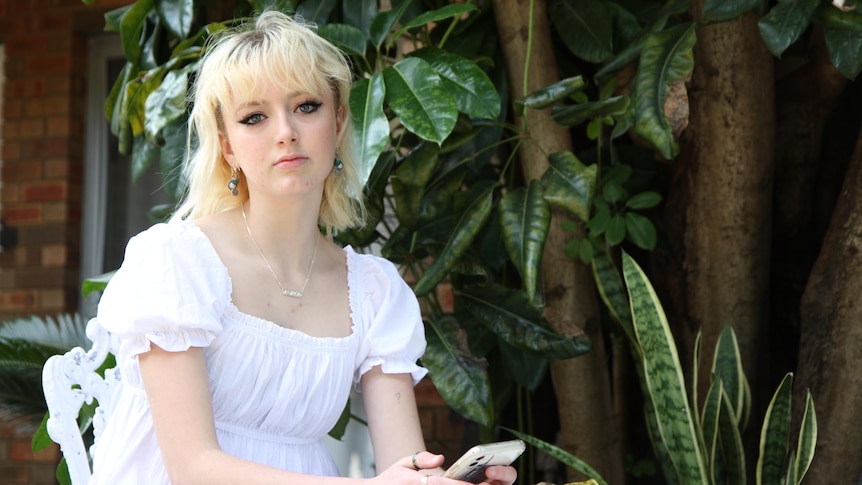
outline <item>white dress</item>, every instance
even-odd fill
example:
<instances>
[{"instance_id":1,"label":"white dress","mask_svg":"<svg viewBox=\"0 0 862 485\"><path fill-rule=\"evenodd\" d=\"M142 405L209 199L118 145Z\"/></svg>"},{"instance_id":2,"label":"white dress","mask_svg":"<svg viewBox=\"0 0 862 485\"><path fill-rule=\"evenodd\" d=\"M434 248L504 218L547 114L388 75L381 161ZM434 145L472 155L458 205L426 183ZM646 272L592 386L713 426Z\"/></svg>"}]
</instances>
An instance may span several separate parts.
<instances>
[{"instance_id":1,"label":"white dress","mask_svg":"<svg viewBox=\"0 0 862 485\"><path fill-rule=\"evenodd\" d=\"M169 483L157 443L136 356L149 350L151 342L169 351L181 351L193 346L204 348L219 445L228 454L298 473L335 476L338 472L322 440L335 424L344 409L352 385L358 385L361 375L379 364L385 373L411 373L415 385L427 372L415 363L425 350L424 332L417 300L392 263L375 256L358 254L349 247L345 248L352 334L342 338L317 338L241 312L231 303L231 281L227 271L207 237L191 221L156 225L129 240L124 262L99 300L98 322L118 337L119 347L115 352L124 383L110 419L96 447L92 485L156 485Z\"/></svg>"}]
</instances>

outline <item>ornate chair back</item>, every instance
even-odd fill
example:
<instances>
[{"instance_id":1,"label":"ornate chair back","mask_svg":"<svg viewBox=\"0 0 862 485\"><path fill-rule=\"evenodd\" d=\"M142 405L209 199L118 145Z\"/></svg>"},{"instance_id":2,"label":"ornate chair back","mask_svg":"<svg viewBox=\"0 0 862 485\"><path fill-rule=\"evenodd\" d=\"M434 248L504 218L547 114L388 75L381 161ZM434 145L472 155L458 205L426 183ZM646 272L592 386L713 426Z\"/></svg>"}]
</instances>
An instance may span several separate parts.
<instances>
[{"instance_id":1,"label":"ornate chair back","mask_svg":"<svg viewBox=\"0 0 862 485\"><path fill-rule=\"evenodd\" d=\"M119 369L115 368L105 370L103 378L97 371L103 364L113 348L111 335L92 318L87 325L86 334L93 344L88 352L77 346L64 354L50 357L43 368L43 388L49 413L47 431L52 440L59 444L68 467L72 485L87 485L91 476L91 460L100 435L112 411L115 399L121 386ZM78 420L83 404L92 405L95 401L97 405L92 420L93 442L88 448L82 435L82 423Z\"/></svg>"}]
</instances>

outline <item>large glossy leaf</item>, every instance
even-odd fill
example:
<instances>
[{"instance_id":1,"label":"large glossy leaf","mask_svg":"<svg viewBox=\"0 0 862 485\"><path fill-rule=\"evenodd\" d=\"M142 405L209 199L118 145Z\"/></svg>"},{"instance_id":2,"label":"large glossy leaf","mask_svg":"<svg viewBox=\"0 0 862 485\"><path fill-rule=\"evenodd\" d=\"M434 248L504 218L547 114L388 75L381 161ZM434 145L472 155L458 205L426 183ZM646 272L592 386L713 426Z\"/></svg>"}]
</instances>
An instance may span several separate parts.
<instances>
[{"instance_id":1,"label":"large glossy leaf","mask_svg":"<svg viewBox=\"0 0 862 485\"><path fill-rule=\"evenodd\" d=\"M452 3L448 4L441 8L434 10L425 12L406 22L395 32L394 32L390 41L390 45L396 39L405 33L409 29L426 25L430 23L434 23L454 17L460 17L466 13L479 9L473 4Z\"/></svg>"},{"instance_id":2,"label":"large glossy leaf","mask_svg":"<svg viewBox=\"0 0 862 485\"><path fill-rule=\"evenodd\" d=\"M319 25L324 25L337 4L337 0L303 0L296 9L296 13L305 19Z\"/></svg>"},{"instance_id":3,"label":"large glossy leaf","mask_svg":"<svg viewBox=\"0 0 862 485\"><path fill-rule=\"evenodd\" d=\"M578 104L555 106L552 110L552 116L555 121L560 124L568 127L575 126L588 121L604 118L608 116L620 116L627 112L630 102L630 97L623 95L601 100Z\"/></svg>"},{"instance_id":4,"label":"large glossy leaf","mask_svg":"<svg viewBox=\"0 0 862 485\"><path fill-rule=\"evenodd\" d=\"M813 399L809 390L806 390L806 399L796 453L794 458L790 463L795 475L795 481L792 485L797 485L801 483L813 459L817 440L817 425L816 414Z\"/></svg>"},{"instance_id":5,"label":"large glossy leaf","mask_svg":"<svg viewBox=\"0 0 862 485\"><path fill-rule=\"evenodd\" d=\"M476 286L466 287L456 291L459 300L468 311L494 332L496 336L516 348L536 353L550 359L565 359L581 355L591 350L591 343L584 333L569 337L555 332L542 325L543 319L541 311L532 305L524 292L499 285L491 285L484 287Z\"/></svg>"},{"instance_id":6,"label":"large glossy leaf","mask_svg":"<svg viewBox=\"0 0 862 485\"><path fill-rule=\"evenodd\" d=\"M399 224L412 229L418 228L421 222L418 216L421 204L423 194L423 190L409 185L397 178L390 179L390 185L395 205L394 211Z\"/></svg>"},{"instance_id":7,"label":"large glossy leaf","mask_svg":"<svg viewBox=\"0 0 862 485\"><path fill-rule=\"evenodd\" d=\"M378 13L378 0L342 0L342 11L345 22L357 28L367 36L369 32L372 21Z\"/></svg>"},{"instance_id":8,"label":"large glossy leaf","mask_svg":"<svg viewBox=\"0 0 862 485\"><path fill-rule=\"evenodd\" d=\"M420 209L420 219L422 223L425 223L443 216L449 211L453 198L460 189L465 175L464 170L452 173L448 176L426 187L425 192Z\"/></svg>"},{"instance_id":9,"label":"large glossy leaf","mask_svg":"<svg viewBox=\"0 0 862 485\"><path fill-rule=\"evenodd\" d=\"M654 249L657 243L657 232L654 225L650 219L642 215L632 212L627 212L624 217L625 223L625 232L627 238L640 248L650 250Z\"/></svg>"},{"instance_id":10,"label":"large glossy leaf","mask_svg":"<svg viewBox=\"0 0 862 485\"><path fill-rule=\"evenodd\" d=\"M403 126L421 138L441 144L452 131L458 118L458 109L454 99L434 69L424 60L415 57L401 60L396 64L383 70L383 77L386 87L385 98L391 108L398 116Z\"/></svg>"},{"instance_id":11,"label":"large glossy leaf","mask_svg":"<svg viewBox=\"0 0 862 485\"><path fill-rule=\"evenodd\" d=\"M517 383L521 386L530 391L535 391L544 380L547 375L548 361L545 357L529 352L524 352L516 348L501 340L494 340L498 343L502 364L508 371Z\"/></svg>"},{"instance_id":12,"label":"large glossy leaf","mask_svg":"<svg viewBox=\"0 0 862 485\"><path fill-rule=\"evenodd\" d=\"M165 144L161 148L159 155L160 161L160 168L163 178L162 190L174 201L178 201L187 188L187 180L182 177L182 168L186 154L185 150L188 131L187 118L183 117L172 120L164 129Z\"/></svg>"},{"instance_id":13,"label":"large glossy leaf","mask_svg":"<svg viewBox=\"0 0 862 485\"><path fill-rule=\"evenodd\" d=\"M578 57L593 63L599 63L611 56L613 52L613 16L603 0L553 0L548 7L550 17L558 33L569 50Z\"/></svg>"},{"instance_id":14,"label":"large glossy leaf","mask_svg":"<svg viewBox=\"0 0 862 485\"><path fill-rule=\"evenodd\" d=\"M763 0L705 0L703 6L703 15L706 21L711 22L718 22L735 19L756 8L762 5Z\"/></svg>"},{"instance_id":15,"label":"large glossy leaf","mask_svg":"<svg viewBox=\"0 0 862 485\"><path fill-rule=\"evenodd\" d=\"M837 29L824 29L826 41L833 65L846 77L851 80L855 80L862 69L862 31Z\"/></svg>"},{"instance_id":16,"label":"large glossy leaf","mask_svg":"<svg viewBox=\"0 0 862 485\"><path fill-rule=\"evenodd\" d=\"M679 149L673 137L671 126L664 112L664 105L670 83L681 80L689 76L693 68L693 47L696 41L695 24L681 24L672 28L653 35L647 41L641 54L641 59L635 81L634 115L635 113L634 129L636 134L653 144L666 159L672 159Z\"/></svg>"},{"instance_id":17,"label":"large glossy leaf","mask_svg":"<svg viewBox=\"0 0 862 485\"><path fill-rule=\"evenodd\" d=\"M761 430L760 445L760 453L756 468L757 483L764 484L781 483L785 461L789 447L789 436L791 417L791 408L793 373L787 373L775 392L767 409Z\"/></svg>"},{"instance_id":18,"label":"large glossy leaf","mask_svg":"<svg viewBox=\"0 0 862 485\"><path fill-rule=\"evenodd\" d=\"M486 119L495 119L499 116L501 108L501 100L496 88L482 69L475 63L455 54L450 53L435 47L428 47L413 52L409 56L421 58L429 63L436 72L440 75L445 87L454 97L458 110L475 118Z\"/></svg>"},{"instance_id":19,"label":"large glossy leaf","mask_svg":"<svg viewBox=\"0 0 862 485\"><path fill-rule=\"evenodd\" d=\"M522 188L506 193L500 201L499 210L503 236L503 241L512 260L521 277L525 289L530 300L535 297L536 290L545 242L550 224L550 209L542 191L540 184L537 180L532 180L527 188Z\"/></svg>"},{"instance_id":20,"label":"large glossy leaf","mask_svg":"<svg viewBox=\"0 0 862 485\"><path fill-rule=\"evenodd\" d=\"M667 448L681 483L709 483L704 459L701 453L700 440L687 398L683 374L676 346L661 304L652 286L643 271L628 253L622 252L624 278L628 290L635 333L641 348L646 387L653 402L659 435L655 439L660 440Z\"/></svg>"},{"instance_id":21,"label":"large glossy leaf","mask_svg":"<svg viewBox=\"0 0 862 485\"><path fill-rule=\"evenodd\" d=\"M390 128L388 120L383 109L383 104L385 96L385 85L381 74L377 73L369 79L361 79L354 83L351 89L350 106L354 130L352 132L354 146L357 152L355 160L360 181L364 186L376 162L387 146L389 139Z\"/></svg>"},{"instance_id":22,"label":"large glossy leaf","mask_svg":"<svg viewBox=\"0 0 862 485\"><path fill-rule=\"evenodd\" d=\"M352 25L344 24L331 23L318 28L318 34L322 37L330 41L337 46L348 55L361 56L365 55L365 50L367 43L367 36L360 30Z\"/></svg>"},{"instance_id":23,"label":"large glossy leaf","mask_svg":"<svg viewBox=\"0 0 862 485\"><path fill-rule=\"evenodd\" d=\"M119 23L119 30L124 53L127 60L134 64L138 63L141 53L141 35L143 31L147 17L154 6L154 0L139 0L134 3L131 8L125 11Z\"/></svg>"},{"instance_id":24,"label":"large glossy leaf","mask_svg":"<svg viewBox=\"0 0 862 485\"><path fill-rule=\"evenodd\" d=\"M165 25L173 36L178 39L184 39L189 35L194 18L194 0L156 0L156 11L162 24Z\"/></svg>"},{"instance_id":25,"label":"large glossy leaf","mask_svg":"<svg viewBox=\"0 0 862 485\"><path fill-rule=\"evenodd\" d=\"M438 163L438 155L440 151L440 147L432 143L426 142L422 142L404 156L395 172L396 177L405 184L415 188L424 188L428 183Z\"/></svg>"},{"instance_id":26,"label":"large glossy leaf","mask_svg":"<svg viewBox=\"0 0 862 485\"><path fill-rule=\"evenodd\" d=\"M427 346L421 362L429 371L429 375L436 388L448 405L463 416L483 426L489 427L493 425L494 411L490 384L486 370L487 362L483 359L478 359L471 354L467 344L467 337L451 317L433 317L425 322Z\"/></svg>"},{"instance_id":27,"label":"large glossy leaf","mask_svg":"<svg viewBox=\"0 0 862 485\"><path fill-rule=\"evenodd\" d=\"M137 182L140 178L152 165L159 158L160 148L147 140L143 135L135 136L133 152L131 158L132 178L132 182Z\"/></svg>"},{"instance_id":28,"label":"large glossy leaf","mask_svg":"<svg viewBox=\"0 0 862 485\"><path fill-rule=\"evenodd\" d=\"M436 255L433 262L426 270L417 282L413 292L420 296L427 294L449 273L469 247L486 222L491 212L493 193L496 187L496 182L487 181L476 184L470 192L469 206L458 216L458 220L446 245L440 254Z\"/></svg>"},{"instance_id":29,"label":"large glossy leaf","mask_svg":"<svg viewBox=\"0 0 862 485\"><path fill-rule=\"evenodd\" d=\"M791 44L797 40L808 27L815 9L820 2L819 0L789 0L778 3L764 16L758 21L759 29L765 44L772 54L779 57Z\"/></svg>"},{"instance_id":30,"label":"large glossy leaf","mask_svg":"<svg viewBox=\"0 0 862 485\"><path fill-rule=\"evenodd\" d=\"M558 102L566 99L570 96L584 89L587 86L582 76L579 75L558 81L542 88L532 93L525 97L514 100L516 106L526 107L533 109L544 109Z\"/></svg>"},{"instance_id":31,"label":"large glossy leaf","mask_svg":"<svg viewBox=\"0 0 862 485\"><path fill-rule=\"evenodd\" d=\"M600 485L608 485L598 472L585 462L567 451L552 444L530 435L511 429L506 429L510 432L522 440L555 459L566 466L594 480Z\"/></svg>"},{"instance_id":32,"label":"large glossy leaf","mask_svg":"<svg viewBox=\"0 0 862 485\"><path fill-rule=\"evenodd\" d=\"M189 69L182 69L168 72L155 90L147 96L145 103L145 117L144 128L147 139L153 144L162 137L162 129L172 121L186 115L186 101L188 89L188 75Z\"/></svg>"},{"instance_id":33,"label":"large glossy leaf","mask_svg":"<svg viewBox=\"0 0 862 485\"><path fill-rule=\"evenodd\" d=\"M401 0L399 3L392 2L393 8L387 11L378 13L372 20L369 33L371 41L378 50L393 28L399 21L410 4L412 0Z\"/></svg>"},{"instance_id":34,"label":"large glossy leaf","mask_svg":"<svg viewBox=\"0 0 862 485\"><path fill-rule=\"evenodd\" d=\"M549 167L543 175L541 181L546 199L552 204L563 208L583 221L589 220L592 195L595 187L597 170L596 165L586 166L578 160L573 153L569 151L553 153L549 156Z\"/></svg>"}]
</instances>

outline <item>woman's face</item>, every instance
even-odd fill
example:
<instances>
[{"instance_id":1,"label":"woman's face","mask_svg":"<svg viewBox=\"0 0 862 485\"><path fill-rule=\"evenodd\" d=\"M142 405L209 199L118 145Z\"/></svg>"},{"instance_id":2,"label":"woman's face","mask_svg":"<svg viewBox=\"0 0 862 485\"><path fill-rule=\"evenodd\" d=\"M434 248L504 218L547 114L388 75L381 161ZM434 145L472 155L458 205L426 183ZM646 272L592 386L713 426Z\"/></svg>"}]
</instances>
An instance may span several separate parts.
<instances>
[{"instance_id":1,"label":"woman's face","mask_svg":"<svg viewBox=\"0 0 862 485\"><path fill-rule=\"evenodd\" d=\"M333 169L337 138L342 126L342 110L338 108L331 93L322 97L295 91L269 83L262 83L257 92L248 102L232 102L223 109L225 132L220 135L220 143L224 155L229 164L243 171L250 194L273 196L322 196L324 181Z\"/></svg>"}]
</instances>

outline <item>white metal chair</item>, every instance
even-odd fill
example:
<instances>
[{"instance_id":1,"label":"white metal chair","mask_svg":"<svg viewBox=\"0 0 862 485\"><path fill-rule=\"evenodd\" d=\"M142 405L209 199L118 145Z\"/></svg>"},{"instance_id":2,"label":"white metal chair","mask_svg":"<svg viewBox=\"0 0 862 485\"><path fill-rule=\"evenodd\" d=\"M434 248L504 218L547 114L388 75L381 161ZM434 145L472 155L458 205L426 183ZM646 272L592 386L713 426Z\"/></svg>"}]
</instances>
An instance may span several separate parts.
<instances>
[{"instance_id":1,"label":"white metal chair","mask_svg":"<svg viewBox=\"0 0 862 485\"><path fill-rule=\"evenodd\" d=\"M121 386L119 369L114 368L106 370L103 378L96 372L113 348L111 335L92 318L86 326L87 337L93 342L92 347L87 352L78 346L62 355L51 356L46 362L42 374L44 394L49 412L47 431L52 440L58 443L67 464L72 485L87 485L91 476L91 460L102 430L112 410L115 399ZM87 450L78 421L79 412L84 403L92 404L95 398L98 404L92 422L94 442Z\"/></svg>"}]
</instances>

